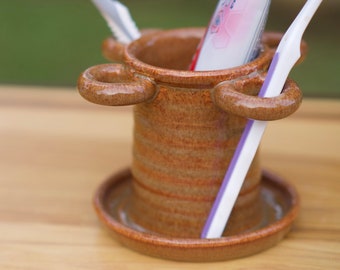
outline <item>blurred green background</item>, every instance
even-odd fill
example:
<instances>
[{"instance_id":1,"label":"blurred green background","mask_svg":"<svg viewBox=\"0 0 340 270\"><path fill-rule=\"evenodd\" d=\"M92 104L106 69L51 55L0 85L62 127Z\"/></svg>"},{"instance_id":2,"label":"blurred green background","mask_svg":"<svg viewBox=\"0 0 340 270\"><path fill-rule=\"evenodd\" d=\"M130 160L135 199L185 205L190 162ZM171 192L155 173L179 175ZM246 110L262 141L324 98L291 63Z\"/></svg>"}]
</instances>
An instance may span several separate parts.
<instances>
[{"instance_id":1,"label":"blurred green background","mask_svg":"<svg viewBox=\"0 0 340 270\"><path fill-rule=\"evenodd\" d=\"M93 65L107 62L103 57L100 50L102 40L110 35L110 31L99 13L90 0L0 0L0 84L17 84L63 86L75 86L78 75L86 68ZM291 77L297 81L306 96L313 97L340 97L339 87L340 83L339 65L340 61L340 38L339 34L340 14L340 0L325 0L320 7L305 33L304 38L309 43L309 53L305 62L292 70ZM206 26L217 4L217 0L121 0L129 8L139 28L170 28L200 26ZM271 8L266 29L272 31L284 32L300 10L305 1L301 0L272 0Z\"/></svg>"}]
</instances>

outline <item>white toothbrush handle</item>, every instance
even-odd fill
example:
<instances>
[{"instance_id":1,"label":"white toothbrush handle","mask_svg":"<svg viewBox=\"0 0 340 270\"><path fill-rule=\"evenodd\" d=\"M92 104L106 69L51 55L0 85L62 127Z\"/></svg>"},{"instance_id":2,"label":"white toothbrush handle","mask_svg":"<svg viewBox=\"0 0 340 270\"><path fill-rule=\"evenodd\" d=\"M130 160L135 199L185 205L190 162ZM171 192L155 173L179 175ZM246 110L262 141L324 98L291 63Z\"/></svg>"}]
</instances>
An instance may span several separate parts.
<instances>
[{"instance_id":1,"label":"white toothbrush handle","mask_svg":"<svg viewBox=\"0 0 340 270\"><path fill-rule=\"evenodd\" d=\"M202 238L216 238L221 237L241 188L246 175L257 150L267 124L265 121L248 120L247 124L241 138L218 193L201 235ZM309 0L302 9L299 14L283 37L274 56L265 81L260 91L259 96L264 97L270 97L279 95L291 69L300 57L300 46L302 35L307 26L322 0Z\"/></svg>"}]
</instances>

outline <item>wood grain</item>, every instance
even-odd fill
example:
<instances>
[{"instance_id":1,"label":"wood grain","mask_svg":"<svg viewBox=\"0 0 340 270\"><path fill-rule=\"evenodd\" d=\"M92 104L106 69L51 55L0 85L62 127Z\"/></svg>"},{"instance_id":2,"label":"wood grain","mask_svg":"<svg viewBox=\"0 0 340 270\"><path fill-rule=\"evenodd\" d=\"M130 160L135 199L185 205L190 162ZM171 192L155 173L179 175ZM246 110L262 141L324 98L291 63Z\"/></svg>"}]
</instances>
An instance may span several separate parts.
<instances>
[{"instance_id":1,"label":"wood grain","mask_svg":"<svg viewBox=\"0 0 340 270\"><path fill-rule=\"evenodd\" d=\"M340 263L340 119L340 100L328 100L306 99L297 113L286 119L270 123L264 137L261 152L262 166L289 180L296 185L302 200L302 208L294 229L279 245L260 254L243 259L211 264L180 263L148 257L134 252L122 246L100 227L91 205L91 199L96 188L111 173L129 165L131 161L132 123L131 107L107 107L90 104L83 100L74 89L9 86L2 85L0 91L0 269L179 269L259 269L340 269Z\"/></svg>"}]
</instances>

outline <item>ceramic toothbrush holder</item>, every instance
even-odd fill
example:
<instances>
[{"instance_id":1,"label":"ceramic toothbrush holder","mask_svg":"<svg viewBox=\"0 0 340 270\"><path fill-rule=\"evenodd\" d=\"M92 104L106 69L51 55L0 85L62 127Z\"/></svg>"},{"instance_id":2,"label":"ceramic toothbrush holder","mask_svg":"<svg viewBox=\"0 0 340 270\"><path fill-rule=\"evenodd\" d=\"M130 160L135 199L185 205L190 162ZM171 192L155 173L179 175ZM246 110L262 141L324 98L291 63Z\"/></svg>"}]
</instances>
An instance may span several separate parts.
<instances>
[{"instance_id":1,"label":"ceramic toothbrush holder","mask_svg":"<svg viewBox=\"0 0 340 270\"><path fill-rule=\"evenodd\" d=\"M80 77L78 83L79 92L86 99L94 103L111 106L134 105L134 125L133 158L131 168L116 174L106 181L99 189L96 195L95 204L99 217L122 242L134 249L155 256L178 260L201 261L226 259L248 255L273 245L287 233L297 212L297 202L296 193L290 185L274 176L262 172L259 153L257 153L248 172L225 231L219 243L222 252L209 256L209 246L215 240L198 239L244 128L248 118L267 121L284 118L296 111L302 99L302 95L297 85L291 80L287 81L280 96L260 99L257 95L263 83L277 44L282 36L267 32L263 38L263 49L255 60L245 65L225 70L192 72L187 70L198 43L204 33L203 29L189 28L151 32L126 46L109 39L104 42L104 54L110 59L122 63L100 65L88 68ZM290 212L290 216L275 233L264 236L261 241L271 239L260 247L254 247L259 239L249 240L249 234L266 230L271 226L284 220ZM248 243L254 248L239 248L238 253L234 254L236 245L228 244L228 240L241 236L243 243ZM168 243L177 238L177 244L183 242L183 247L175 253L166 250L174 246ZM276 217L275 207L280 204L283 210L280 217ZM270 203L267 196L279 196ZM224 251L234 245L232 254ZM201 253L193 252L198 247L203 248ZM189 249L191 256L182 252ZM161 241L155 243L157 236Z\"/></svg>"}]
</instances>

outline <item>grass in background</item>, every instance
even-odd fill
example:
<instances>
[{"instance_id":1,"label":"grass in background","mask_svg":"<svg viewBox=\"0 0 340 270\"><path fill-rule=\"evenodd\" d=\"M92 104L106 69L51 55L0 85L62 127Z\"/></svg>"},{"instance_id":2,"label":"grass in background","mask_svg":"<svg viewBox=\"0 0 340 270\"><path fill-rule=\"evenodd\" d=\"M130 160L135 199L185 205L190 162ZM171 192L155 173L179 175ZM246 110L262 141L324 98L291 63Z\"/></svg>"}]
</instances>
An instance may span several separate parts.
<instances>
[{"instance_id":1,"label":"grass in background","mask_svg":"<svg viewBox=\"0 0 340 270\"><path fill-rule=\"evenodd\" d=\"M100 48L102 40L111 34L101 16L89 0L0 0L0 83L46 85L75 86L78 75L86 68L107 61L101 56ZM339 43L340 39L338 32L340 4L339 0L326 0L321 6L305 34L304 38L309 44L309 53L305 62L293 70L291 77L298 82L306 96L339 97L340 76L338 74L340 59ZM199 26L206 26L218 0L122 0L129 8L139 28L169 28ZM297 14L304 2L299 0L291 1L273 0L267 26L268 30L284 32Z\"/></svg>"}]
</instances>

